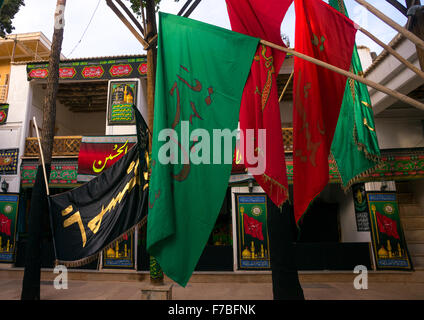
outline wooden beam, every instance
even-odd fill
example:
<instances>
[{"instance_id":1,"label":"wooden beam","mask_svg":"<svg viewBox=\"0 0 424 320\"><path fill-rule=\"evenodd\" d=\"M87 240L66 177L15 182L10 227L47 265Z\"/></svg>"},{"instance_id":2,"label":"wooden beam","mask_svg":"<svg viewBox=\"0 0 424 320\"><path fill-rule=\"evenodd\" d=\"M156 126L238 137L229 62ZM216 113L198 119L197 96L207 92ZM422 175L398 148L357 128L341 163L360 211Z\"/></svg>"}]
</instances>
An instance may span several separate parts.
<instances>
[{"instance_id":1,"label":"wooden beam","mask_svg":"<svg viewBox=\"0 0 424 320\"><path fill-rule=\"evenodd\" d=\"M176 15L181 16L190 4L193 1L191 0L187 0L186 2L178 13L178 14Z\"/></svg>"},{"instance_id":2,"label":"wooden beam","mask_svg":"<svg viewBox=\"0 0 424 320\"><path fill-rule=\"evenodd\" d=\"M142 35L140 35L137 31L113 3L112 0L106 0L107 4L118 17L131 32L136 38L143 46L146 49L149 45L145 40Z\"/></svg>"},{"instance_id":3,"label":"wooden beam","mask_svg":"<svg viewBox=\"0 0 424 320\"><path fill-rule=\"evenodd\" d=\"M140 23L139 22L134 16L130 10L123 4L121 0L116 0L116 1L123 9L128 16L139 30L144 36L144 30Z\"/></svg>"},{"instance_id":4,"label":"wooden beam","mask_svg":"<svg viewBox=\"0 0 424 320\"><path fill-rule=\"evenodd\" d=\"M406 17L407 15L407 8L400 3L396 0L385 0L397 9Z\"/></svg>"},{"instance_id":5,"label":"wooden beam","mask_svg":"<svg viewBox=\"0 0 424 320\"><path fill-rule=\"evenodd\" d=\"M190 15L198 5L201 1L202 0L195 0L195 1L183 16L185 17L189 17Z\"/></svg>"}]
</instances>

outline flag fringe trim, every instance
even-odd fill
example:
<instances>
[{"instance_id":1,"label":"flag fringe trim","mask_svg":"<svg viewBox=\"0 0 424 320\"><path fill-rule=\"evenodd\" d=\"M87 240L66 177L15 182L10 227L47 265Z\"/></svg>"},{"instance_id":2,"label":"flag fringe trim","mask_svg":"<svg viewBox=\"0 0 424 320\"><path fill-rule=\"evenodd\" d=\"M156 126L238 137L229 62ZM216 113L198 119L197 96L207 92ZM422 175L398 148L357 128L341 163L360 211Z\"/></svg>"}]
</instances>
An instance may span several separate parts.
<instances>
[{"instance_id":1,"label":"flag fringe trim","mask_svg":"<svg viewBox=\"0 0 424 320\"><path fill-rule=\"evenodd\" d=\"M372 167L358 174L351 179L346 184L343 184L343 180L340 174L339 168L336 160L334 157L333 153L331 151L330 156L331 160L334 162L336 169L337 174L339 179L341 183L341 187L345 194L348 192L352 185L359 182L373 173L384 165L384 161L379 157L377 163Z\"/></svg>"},{"instance_id":2,"label":"flag fringe trim","mask_svg":"<svg viewBox=\"0 0 424 320\"><path fill-rule=\"evenodd\" d=\"M288 188L283 185L271 177L264 173L262 176L265 182L270 183L270 193L272 193L272 188L274 184L278 189L279 190L279 194L283 193L284 200L283 200L281 204L275 204L281 209L285 202L289 201L289 193Z\"/></svg>"},{"instance_id":3,"label":"flag fringe trim","mask_svg":"<svg viewBox=\"0 0 424 320\"><path fill-rule=\"evenodd\" d=\"M136 228L141 227L146 224L147 220L147 216L143 217L141 221L129 229L113 240L111 242L96 253L92 255L82 259L74 261L65 261L56 259L55 262L55 266L59 265L63 265L67 267L79 267L87 264L92 262L98 258L99 258L101 252L110 248L112 248L115 243L115 242L123 240L124 236L128 234L133 235L136 229Z\"/></svg>"},{"instance_id":4,"label":"flag fringe trim","mask_svg":"<svg viewBox=\"0 0 424 320\"><path fill-rule=\"evenodd\" d=\"M353 133L354 142L360 152L364 153L367 159L376 162L381 162L381 158L380 155L377 155L369 151L368 148L357 139L357 127L355 122L354 126Z\"/></svg>"}]
</instances>

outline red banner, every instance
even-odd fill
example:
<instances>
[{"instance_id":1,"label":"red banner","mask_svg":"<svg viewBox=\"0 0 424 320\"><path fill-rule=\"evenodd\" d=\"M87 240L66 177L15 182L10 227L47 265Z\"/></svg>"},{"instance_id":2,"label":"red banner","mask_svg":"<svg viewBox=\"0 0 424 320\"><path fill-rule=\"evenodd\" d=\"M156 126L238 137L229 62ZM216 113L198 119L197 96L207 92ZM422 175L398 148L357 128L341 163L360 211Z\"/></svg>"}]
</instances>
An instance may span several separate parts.
<instances>
[{"instance_id":1,"label":"red banner","mask_svg":"<svg viewBox=\"0 0 424 320\"><path fill-rule=\"evenodd\" d=\"M283 139L281 132L281 122L276 79L285 57L285 53L259 44L243 94L240 111L240 128L243 134L241 138L244 146L242 156L245 167L250 169L259 168L259 162L265 163L265 171L251 172L259 184L277 206L281 206L288 198L288 186L285 165L285 159ZM281 38L280 30L282 21L293 0L248 0L244 1L226 0L232 30L238 32L270 41L281 46L285 46ZM257 163L248 163L248 143L251 144L252 138L255 142L253 148ZM259 145L259 129L266 129L265 137L266 141L264 146ZM253 138L246 135L249 129L254 129Z\"/></svg>"},{"instance_id":2,"label":"red banner","mask_svg":"<svg viewBox=\"0 0 424 320\"><path fill-rule=\"evenodd\" d=\"M71 67L62 67L64 68L60 68L59 71L60 78L65 79L69 79L73 78L76 74L76 72L75 68Z\"/></svg>"},{"instance_id":3,"label":"red banner","mask_svg":"<svg viewBox=\"0 0 424 320\"><path fill-rule=\"evenodd\" d=\"M244 218L243 216L244 224L244 232L247 234L251 235L251 236L260 240L264 240L264 239L262 231L262 222L260 222L244 213Z\"/></svg>"},{"instance_id":4,"label":"red banner","mask_svg":"<svg viewBox=\"0 0 424 320\"><path fill-rule=\"evenodd\" d=\"M136 142L136 136L105 136L103 137L83 137L80 148L78 162L78 181L88 181L100 174L116 162L129 151Z\"/></svg>"},{"instance_id":5,"label":"red banner","mask_svg":"<svg viewBox=\"0 0 424 320\"><path fill-rule=\"evenodd\" d=\"M324 188L327 184L329 179L329 172L328 159L333 138L339 115L346 84L346 77L296 57L294 63L294 105L293 116L294 148L293 152L294 162L294 173L293 184L295 217L297 222L306 211L310 203ZM345 70L349 70L355 41L356 29L353 22L333 8L322 1L310 0L295 0L296 20L295 43L296 51L318 59Z\"/></svg>"},{"instance_id":6,"label":"red banner","mask_svg":"<svg viewBox=\"0 0 424 320\"><path fill-rule=\"evenodd\" d=\"M120 65L115 65L111 67L109 71L112 77L118 77L127 76L131 74L133 69L132 68L130 64L118 64Z\"/></svg>"},{"instance_id":7,"label":"red banner","mask_svg":"<svg viewBox=\"0 0 424 320\"><path fill-rule=\"evenodd\" d=\"M11 219L8 219L5 215L1 214L0 215L0 233L3 233L7 235L7 236L11 236Z\"/></svg>"},{"instance_id":8,"label":"red banner","mask_svg":"<svg viewBox=\"0 0 424 320\"><path fill-rule=\"evenodd\" d=\"M44 69L39 68L41 69L33 69L29 74L29 78L33 78L44 79L48 77L48 69Z\"/></svg>"},{"instance_id":9,"label":"red banner","mask_svg":"<svg viewBox=\"0 0 424 320\"><path fill-rule=\"evenodd\" d=\"M88 67L84 67L82 71L82 76L85 78L101 78L103 75L104 71L103 67L99 66L92 66Z\"/></svg>"}]
</instances>

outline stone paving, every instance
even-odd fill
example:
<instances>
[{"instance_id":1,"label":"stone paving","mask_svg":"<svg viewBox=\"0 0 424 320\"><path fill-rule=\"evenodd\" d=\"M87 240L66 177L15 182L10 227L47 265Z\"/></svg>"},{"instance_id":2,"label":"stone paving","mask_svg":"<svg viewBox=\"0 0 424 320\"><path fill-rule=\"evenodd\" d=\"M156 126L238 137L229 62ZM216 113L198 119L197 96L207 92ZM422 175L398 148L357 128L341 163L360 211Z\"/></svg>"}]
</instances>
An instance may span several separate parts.
<instances>
[{"instance_id":1,"label":"stone paving","mask_svg":"<svg viewBox=\"0 0 424 320\"><path fill-rule=\"evenodd\" d=\"M351 283L344 282L312 283L308 282L302 284L306 300L424 300L424 283L368 283L368 290L356 290ZM145 281L141 282L133 281L129 282L111 281L89 281L69 280L67 290L56 290L53 285L53 281L41 281L41 300L141 300L141 289L150 284ZM272 300L272 283L190 283L184 288L174 283L172 293L173 300ZM0 279L0 300L19 300L21 291L22 279Z\"/></svg>"}]
</instances>

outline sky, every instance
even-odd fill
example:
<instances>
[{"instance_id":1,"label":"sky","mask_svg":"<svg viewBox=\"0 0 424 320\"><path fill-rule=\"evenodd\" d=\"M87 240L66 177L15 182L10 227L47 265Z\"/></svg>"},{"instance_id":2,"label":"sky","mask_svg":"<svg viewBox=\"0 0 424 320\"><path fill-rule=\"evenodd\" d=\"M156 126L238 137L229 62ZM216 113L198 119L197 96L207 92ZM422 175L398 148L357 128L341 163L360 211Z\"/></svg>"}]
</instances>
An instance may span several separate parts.
<instances>
[{"instance_id":1,"label":"sky","mask_svg":"<svg viewBox=\"0 0 424 320\"><path fill-rule=\"evenodd\" d=\"M68 0L66 5L64 38L62 48L62 54L69 58L73 58L141 54L145 53L142 46L107 5L105 0ZM25 0L25 6L20 9L13 20L14 29L13 33L42 32L47 38L52 39L56 0ZM386 43L390 42L397 33L396 31L377 18L353 0L345 0L346 6L351 19ZM190 17L197 20L225 28L231 29L226 7L225 0L202 0ZM381 0L367 0L374 6L401 25L405 25L407 20L399 11L385 1ZM295 18L294 5L292 5L286 15L281 28L281 32L289 36L291 48L295 45L294 32ZM176 14L186 1L173 2L174 0L161 0L160 11ZM383 49L358 31L356 41L357 45L365 45L378 54ZM124 4L130 2L128 0L124 0ZM92 15L98 5L94 16Z\"/></svg>"}]
</instances>

